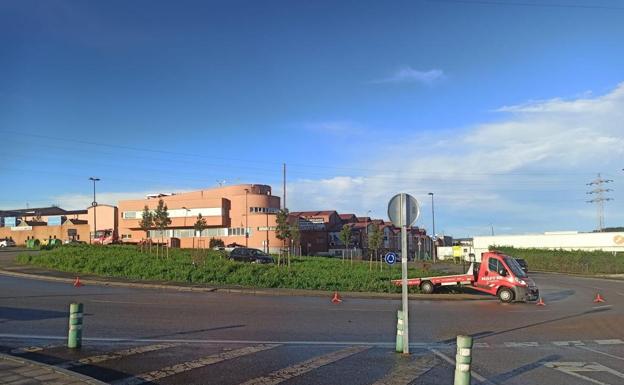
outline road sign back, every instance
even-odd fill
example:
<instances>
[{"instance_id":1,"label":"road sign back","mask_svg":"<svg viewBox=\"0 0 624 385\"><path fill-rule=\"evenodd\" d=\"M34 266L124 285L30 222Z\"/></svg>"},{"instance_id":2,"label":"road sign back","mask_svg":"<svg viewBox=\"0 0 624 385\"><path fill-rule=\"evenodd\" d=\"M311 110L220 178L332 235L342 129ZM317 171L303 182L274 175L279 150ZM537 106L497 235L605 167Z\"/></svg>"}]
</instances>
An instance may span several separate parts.
<instances>
[{"instance_id":1,"label":"road sign back","mask_svg":"<svg viewBox=\"0 0 624 385\"><path fill-rule=\"evenodd\" d=\"M402 193L394 196L388 204L388 216L392 223L397 227L410 226L419 218L419 208L417 200L409 194ZM402 204L406 206L405 215L401 213Z\"/></svg>"}]
</instances>

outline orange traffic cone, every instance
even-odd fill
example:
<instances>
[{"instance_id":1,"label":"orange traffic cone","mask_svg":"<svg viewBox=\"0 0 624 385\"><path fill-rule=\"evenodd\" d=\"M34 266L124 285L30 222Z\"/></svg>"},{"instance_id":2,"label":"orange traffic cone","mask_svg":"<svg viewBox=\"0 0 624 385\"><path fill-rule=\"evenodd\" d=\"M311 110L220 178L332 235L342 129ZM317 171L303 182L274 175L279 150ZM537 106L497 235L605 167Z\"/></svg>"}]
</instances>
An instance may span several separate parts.
<instances>
[{"instance_id":1,"label":"orange traffic cone","mask_svg":"<svg viewBox=\"0 0 624 385\"><path fill-rule=\"evenodd\" d=\"M337 304L342 302L342 300L337 292L335 292L333 297L331 301L333 302L331 303Z\"/></svg>"},{"instance_id":2,"label":"orange traffic cone","mask_svg":"<svg viewBox=\"0 0 624 385\"><path fill-rule=\"evenodd\" d=\"M600 303L605 302L605 299L601 297L602 296L598 293L597 293L595 298L593 302L596 303Z\"/></svg>"},{"instance_id":3,"label":"orange traffic cone","mask_svg":"<svg viewBox=\"0 0 624 385\"><path fill-rule=\"evenodd\" d=\"M546 305L541 297L539 297L539 299L537 303L535 304L538 306L546 306Z\"/></svg>"},{"instance_id":4,"label":"orange traffic cone","mask_svg":"<svg viewBox=\"0 0 624 385\"><path fill-rule=\"evenodd\" d=\"M76 278L73 284L74 287L78 287L82 286L82 284L79 277L76 277Z\"/></svg>"}]
</instances>

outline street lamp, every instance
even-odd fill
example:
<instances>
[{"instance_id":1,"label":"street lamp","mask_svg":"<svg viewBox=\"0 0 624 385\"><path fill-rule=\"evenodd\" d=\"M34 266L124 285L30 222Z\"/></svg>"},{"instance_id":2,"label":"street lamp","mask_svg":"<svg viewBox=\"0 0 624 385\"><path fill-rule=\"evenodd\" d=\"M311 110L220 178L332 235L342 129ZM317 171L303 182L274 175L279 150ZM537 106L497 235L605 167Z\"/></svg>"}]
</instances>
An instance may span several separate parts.
<instances>
[{"instance_id":1,"label":"street lamp","mask_svg":"<svg viewBox=\"0 0 624 385\"><path fill-rule=\"evenodd\" d=\"M98 178L94 177L90 177L89 180L93 181L93 200L92 205L94 213L94 226L93 239L95 239L97 232L96 210L97 205L96 196L96 182L101 180Z\"/></svg>"},{"instance_id":2,"label":"street lamp","mask_svg":"<svg viewBox=\"0 0 624 385\"><path fill-rule=\"evenodd\" d=\"M245 204L246 208L245 217L245 247L248 247L248 240L249 236L248 229L248 216L249 212L248 201L248 196L249 190L247 187L245 190Z\"/></svg>"},{"instance_id":3,"label":"street lamp","mask_svg":"<svg viewBox=\"0 0 624 385\"><path fill-rule=\"evenodd\" d=\"M185 211L184 223L184 227L186 227L186 220L188 213L191 210L189 209L188 208L183 206L182 209L186 210Z\"/></svg>"},{"instance_id":4,"label":"street lamp","mask_svg":"<svg viewBox=\"0 0 624 385\"><path fill-rule=\"evenodd\" d=\"M434 262L436 261L436 244L435 225L435 221L434 200L434 194L432 191L427 194L431 196L432 222L432 234L434 242L432 252L433 263Z\"/></svg>"}]
</instances>

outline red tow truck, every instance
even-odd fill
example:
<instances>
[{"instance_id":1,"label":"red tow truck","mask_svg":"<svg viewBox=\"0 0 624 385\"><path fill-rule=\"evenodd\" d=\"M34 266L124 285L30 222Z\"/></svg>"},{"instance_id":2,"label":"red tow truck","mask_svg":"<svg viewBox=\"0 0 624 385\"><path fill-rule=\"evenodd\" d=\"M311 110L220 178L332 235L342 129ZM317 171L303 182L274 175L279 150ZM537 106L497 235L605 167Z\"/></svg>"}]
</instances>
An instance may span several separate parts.
<instances>
[{"instance_id":1,"label":"red tow truck","mask_svg":"<svg viewBox=\"0 0 624 385\"><path fill-rule=\"evenodd\" d=\"M529 278L513 258L497 251L490 251L482 254L481 263L472 262L466 274L408 279L408 286L419 286L423 293L432 294L438 286L467 286L475 290L497 296L501 302L516 302L536 301L539 297L539 291L533 280ZM392 280L395 285L400 286L403 280Z\"/></svg>"},{"instance_id":2,"label":"red tow truck","mask_svg":"<svg viewBox=\"0 0 624 385\"><path fill-rule=\"evenodd\" d=\"M117 230L113 229L106 229L104 230L98 230L95 235L92 241L93 245L94 244L106 245L119 243L119 238L117 232Z\"/></svg>"}]
</instances>

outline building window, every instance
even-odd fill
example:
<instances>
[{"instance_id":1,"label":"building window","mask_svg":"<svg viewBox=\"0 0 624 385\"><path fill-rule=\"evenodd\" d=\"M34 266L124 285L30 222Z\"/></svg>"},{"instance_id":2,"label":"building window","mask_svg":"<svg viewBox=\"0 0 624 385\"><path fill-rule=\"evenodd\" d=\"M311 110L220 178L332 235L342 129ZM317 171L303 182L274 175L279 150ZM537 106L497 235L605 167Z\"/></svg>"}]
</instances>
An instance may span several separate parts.
<instances>
[{"instance_id":1,"label":"building window","mask_svg":"<svg viewBox=\"0 0 624 385\"><path fill-rule=\"evenodd\" d=\"M125 211L127 212L123 212L122 217L125 219L135 219L136 217L137 212L135 211Z\"/></svg>"}]
</instances>

